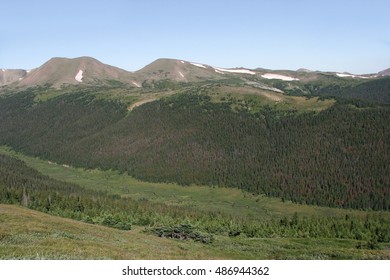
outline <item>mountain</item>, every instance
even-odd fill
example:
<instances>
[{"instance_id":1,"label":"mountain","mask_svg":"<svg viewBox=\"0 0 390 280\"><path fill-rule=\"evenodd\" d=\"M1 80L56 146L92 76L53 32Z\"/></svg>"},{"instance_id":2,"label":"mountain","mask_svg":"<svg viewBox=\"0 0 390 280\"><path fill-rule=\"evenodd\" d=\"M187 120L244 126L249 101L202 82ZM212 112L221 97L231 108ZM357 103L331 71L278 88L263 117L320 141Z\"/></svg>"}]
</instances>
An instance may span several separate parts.
<instances>
[{"instance_id":1,"label":"mountain","mask_svg":"<svg viewBox=\"0 0 390 280\"><path fill-rule=\"evenodd\" d=\"M384 76L390 76L390 68L387 69L379 72L378 73L379 75Z\"/></svg>"},{"instance_id":2,"label":"mountain","mask_svg":"<svg viewBox=\"0 0 390 280\"><path fill-rule=\"evenodd\" d=\"M304 83L312 81L327 79L331 78L329 75L336 77L370 78L372 76L360 76L344 73L313 72L307 69L301 68L296 71L286 70L270 70L261 68L257 68L253 70L245 68L224 68L214 67L206 64L191 62L183 60L164 58L158 59L139 70L134 72L130 72L116 67L105 64L91 57L81 57L72 59L56 57L49 60L41 66L30 71L22 70L4 70L0 71L0 86L9 85L21 87L28 87L49 84L55 88L59 88L63 85L68 84L75 85L79 84L86 85L109 85L121 83L134 87L156 87L156 83L163 82L178 83L197 82L211 80L220 80L235 77L241 78L243 82L248 82L248 78L252 81L278 80L289 81L299 81ZM386 76L390 75L390 68L378 73L379 75Z\"/></svg>"},{"instance_id":3,"label":"mountain","mask_svg":"<svg viewBox=\"0 0 390 280\"><path fill-rule=\"evenodd\" d=\"M28 71L20 69L1 69L0 74L0 86L10 84L19 81L25 77L27 75Z\"/></svg>"},{"instance_id":4,"label":"mountain","mask_svg":"<svg viewBox=\"0 0 390 280\"><path fill-rule=\"evenodd\" d=\"M73 59L63 58L52 58L41 66L30 71L25 77L21 79L18 85L22 87L27 86L50 84L54 87L58 88L65 84L106 84L113 80L123 83L131 84L134 80L132 73L119 68L104 64L94 58L88 57L82 57Z\"/></svg>"},{"instance_id":5,"label":"mountain","mask_svg":"<svg viewBox=\"0 0 390 280\"><path fill-rule=\"evenodd\" d=\"M192 247L219 252L241 244L236 251L245 258L259 258L258 251L264 251L264 240L275 240L284 248L298 239L305 241L305 248L293 246L293 253L285 258L313 256L350 258L345 252L357 252L357 257L371 257L389 258L386 250L390 243L390 181L388 169L390 142L390 79L386 77L345 73L235 68L226 69L182 60L160 59L135 72L128 72L87 57L73 59L53 58L40 67L31 71L17 70L1 70L2 92L0 104L0 221L12 220L0 229L0 243L6 244L0 258L78 258L86 257L113 258L121 254L108 254L110 243L108 236L128 245L125 249L147 252L140 257L162 257L170 255L149 255L149 247L140 247L132 241L141 239L158 248L160 241L150 235L195 240L190 242L180 241L181 247L176 256L193 252ZM81 241L99 238L100 249L76 255L73 248L88 245ZM85 222L73 222L42 216L31 209ZM317 247L324 239L334 245L325 247L324 255ZM4 207L2 203L22 205L29 208L27 212L15 207ZM123 236L116 230L105 230L97 225L126 230ZM39 237L34 230L26 235L26 220L29 228L39 228ZM39 87L25 90L29 86L50 84L57 88ZM268 252L263 256L284 258L279 251L274 255ZM307 240L316 245L307 253ZM42 224L47 224L49 230L42 233ZM148 234L136 234L146 227ZM99 231L100 237L92 234L92 230ZM190 186L184 188L171 183ZM270 244L270 252L276 251ZM342 247L340 254L334 252Z\"/></svg>"},{"instance_id":6,"label":"mountain","mask_svg":"<svg viewBox=\"0 0 390 280\"><path fill-rule=\"evenodd\" d=\"M178 82L194 82L203 80L218 79L224 78L224 73L208 65L181 60L162 58L163 59L158 59L143 68L139 70L134 73L138 80L162 80L166 79L171 80Z\"/></svg>"},{"instance_id":7,"label":"mountain","mask_svg":"<svg viewBox=\"0 0 390 280\"><path fill-rule=\"evenodd\" d=\"M295 71L299 72L310 73L314 71L304 68L299 68L299 69Z\"/></svg>"},{"instance_id":8,"label":"mountain","mask_svg":"<svg viewBox=\"0 0 390 280\"><path fill-rule=\"evenodd\" d=\"M65 85L113 86L117 87L122 85L126 88L142 88L149 91L177 88L184 85L191 86L195 83L211 81L218 81L227 84L245 85L273 92L284 93L290 95L301 95L330 96L342 98L355 98L362 99L372 102L389 103L390 97L387 90L390 86L390 81L383 76L390 75L389 68L375 75L356 75L347 73L312 71L301 68L296 71L288 70L272 70L257 68L253 70L245 68L220 68L201 63L197 63L183 60L163 58L157 60L137 71L131 72L105 64L91 57L81 57L72 59L56 57L51 59L39 67L30 71L22 70L2 70L0 74L0 90L11 90L39 85L49 85L58 89ZM142 104L157 99L154 97L144 97L135 97L140 103L132 104ZM374 78L379 76L379 80Z\"/></svg>"},{"instance_id":9,"label":"mountain","mask_svg":"<svg viewBox=\"0 0 390 280\"><path fill-rule=\"evenodd\" d=\"M116 67L105 64L91 57L81 57L72 59L56 57L49 60L41 66L30 71L22 70L4 70L0 75L0 85L4 85L16 82L14 85L21 87L28 87L38 85L51 84L53 87L58 88L65 84L73 84L102 85L111 83L115 81L135 87L142 87L142 83L154 83L158 81L167 80L174 82L197 82L206 80L223 79L231 75L256 74L253 71L242 68L228 69L212 67L208 65L180 60L172 59L158 59L141 69L133 73Z\"/></svg>"}]
</instances>

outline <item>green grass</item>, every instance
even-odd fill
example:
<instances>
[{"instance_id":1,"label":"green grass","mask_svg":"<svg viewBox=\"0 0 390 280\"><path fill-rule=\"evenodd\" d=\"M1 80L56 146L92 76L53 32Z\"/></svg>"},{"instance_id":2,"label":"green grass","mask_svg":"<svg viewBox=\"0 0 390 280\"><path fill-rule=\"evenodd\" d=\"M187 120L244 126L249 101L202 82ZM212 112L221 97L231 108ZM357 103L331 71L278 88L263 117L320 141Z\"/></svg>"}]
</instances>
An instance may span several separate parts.
<instances>
[{"instance_id":1,"label":"green grass","mask_svg":"<svg viewBox=\"0 0 390 280\"><path fill-rule=\"evenodd\" d=\"M211 252L203 244L191 242L177 242L168 239L160 238L142 233L142 228L136 228L130 231L123 231L101 226L88 224L68 219L53 216L12 205L0 205L0 259L204 259L223 258L218 252Z\"/></svg>"},{"instance_id":2,"label":"green grass","mask_svg":"<svg viewBox=\"0 0 390 280\"><path fill-rule=\"evenodd\" d=\"M40 102L45 102L51 99L63 95L61 94L65 94L61 91L56 90L52 89L49 89L51 90L44 91L36 96L34 99L34 101L39 103Z\"/></svg>"},{"instance_id":3,"label":"green grass","mask_svg":"<svg viewBox=\"0 0 390 280\"><path fill-rule=\"evenodd\" d=\"M269 106L281 111L292 110L296 110L299 112L316 111L320 111L328 108L336 102L332 99L320 100L316 97L311 98L300 96L292 96L268 90L242 85L241 80L236 81L232 84L226 83L227 81L208 82L206 83L198 82L179 86L174 90L170 89L160 90L128 87L122 84L113 84L109 86L95 87L83 87L68 85L60 89L44 88L36 91L35 102L44 102L56 97L66 94L81 92L89 92L99 99L118 101L126 105L131 109L136 104L142 104L152 100L157 100L181 92L192 91L205 93L211 96L213 102L223 102L229 98L233 101L232 108L235 109L242 107L248 108L250 112L257 113L263 106Z\"/></svg>"},{"instance_id":4,"label":"green grass","mask_svg":"<svg viewBox=\"0 0 390 280\"><path fill-rule=\"evenodd\" d=\"M224 236L215 236L215 241L211 244L203 244L198 242L173 240L158 237L143 233L143 228L135 227L130 231L124 231L53 216L14 205L0 205L0 259L390 259L390 244L382 244L378 250L356 249L360 242L352 240L285 238L231 238Z\"/></svg>"},{"instance_id":5,"label":"green grass","mask_svg":"<svg viewBox=\"0 0 390 280\"><path fill-rule=\"evenodd\" d=\"M68 85L58 89L47 87L42 87L35 90L34 102L39 103L45 102L57 97L68 94L87 93L92 95L97 99L119 102L127 106L130 112L134 108L150 101L157 100L164 97L172 95L179 92L179 90L164 90L166 91L129 87L120 83L116 84L112 82L111 85L91 87L92 86L80 86Z\"/></svg>"},{"instance_id":6,"label":"green grass","mask_svg":"<svg viewBox=\"0 0 390 280\"><path fill-rule=\"evenodd\" d=\"M299 112L308 112L313 111L318 112L327 109L335 104L335 99L329 99L321 100L317 97L312 97L312 98L300 96L292 96L273 91L249 87L244 87L240 86L234 87L225 87L223 86L219 88L213 88L208 91L208 93L212 98L212 102L232 102L233 109L244 107L253 113L259 112L264 106L269 106L280 111L295 110Z\"/></svg>"}]
</instances>

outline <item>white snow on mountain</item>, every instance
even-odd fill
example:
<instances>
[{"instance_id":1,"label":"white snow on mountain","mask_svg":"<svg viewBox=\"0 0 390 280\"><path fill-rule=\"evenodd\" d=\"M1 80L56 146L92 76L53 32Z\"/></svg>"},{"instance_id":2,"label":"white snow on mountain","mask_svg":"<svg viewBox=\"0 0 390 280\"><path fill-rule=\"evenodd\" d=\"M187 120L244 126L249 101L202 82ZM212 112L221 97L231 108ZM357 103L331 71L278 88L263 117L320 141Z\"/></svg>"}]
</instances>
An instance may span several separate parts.
<instances>
[{"instance_id":1,"label":"white snow on mountain","mask_svg":"<svg viewBox=\"0 0 390 280\"><path fill-rule=\"evenodd\" d=\"M183 79L184 77L184 76L179 70L179 74Z\"/></svg>"},{"instance_id":2,"label":"white snow on mountain","mask_svg":"<svg viewBox=\"0 0 390 280\"><path fill-rule=\"evenodd\" d=\"M266 74L260 76L266 79L277 79L286 81L290 81L299 80L299 79L283 75L277 74L266 73Z\"/></svg>"},{"instance_id":3,"label":"white snow on mountain","mask_svg":"<svg viewBox=\"0 0 390 280\"><path fill-rule=\"evenodd\" d=\"M79 82L82 82L83 76L83 71L81 70L80 69L75 77L75 80Z\"/></svg>"},{"instance_id":4,"label":"white snow on mountain","mask_svg":"<svg viewBox=\"0 0 390 280\"><path fill-rule=\"evenodd\" d=\"M136 82L133 81L132 83L137 87L141 87L141 85L140 85Z\"/></svg>"},{"instance_id":5,"label":"white snow on mountain","mask_svg":"<svg viewBox=\"0 0 390 280\"><path fill-rule=\"evenodd\" d=\"M355 77L355 75L343 73L337 73L335 74L339 77Z\"/></svg>"},{"instance_id":6,"label":"white snow on mountain","mask_svg":"<svg viewBox=\"0 0 390 280\"><path fill-rule=\"evenodd\" d=\"M253 71L246 69L227 69L214 67L214 69L222 72L236 73L241 74L249 74L253 75L257 74Z\"/></svg>"},{"instance_id":7,"label":"white snow on mountain","mask_svg":"<svg viewBox=\"0 0 390 280\"><path fill-rule=\"evenodd\" d=\"M189 63L191 64L198 67L202 68L206 68L207 67L202 64L196 63Z\"/></svg>"},{"instance_id":8,"label":"white snow on mountain","mask_svg":"<svg viewBox=\"0 0 390 280\"><path fill-rule=\"evenodd\" d=\"M339 77L350 77L355 78L368 79L369 77L360 76L346 73L337 73L335 74Z\"/></svg>"}]
</instances>

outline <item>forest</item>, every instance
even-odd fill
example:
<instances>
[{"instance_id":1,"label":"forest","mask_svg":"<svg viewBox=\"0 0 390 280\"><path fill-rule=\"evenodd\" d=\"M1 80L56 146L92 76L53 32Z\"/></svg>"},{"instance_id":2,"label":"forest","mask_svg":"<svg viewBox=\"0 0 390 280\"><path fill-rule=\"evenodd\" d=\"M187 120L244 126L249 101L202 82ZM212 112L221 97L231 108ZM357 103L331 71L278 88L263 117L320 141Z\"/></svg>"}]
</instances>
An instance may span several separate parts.
<instances>
[{"instance_id":1,"label":"forest","mask_svg":"<svg viewBox=\"0 0 390 280\"><path fill-rule=\"evenodd\" d=\"M0 98L0 144L8 146L19 152L64 164L86 168L114 169L142 180L157 182L174 182L184 185L194 184L214 186L236 187L246 191L276 197L296 203L345 208L383 210L388 211L390 207L389 143L390 135L390 106L368 104L357 107L354 101L340 101L328 109L318 112L279 111L269 106L263 106L259 112L253 113L243 108L233 110L230 102L213 103L209 95L192 90L151 102L130 111L120 102L98 98L89 91L80 90L43 101L35 99L40 90L28 90Z\"/></svg>"},{"instance_id":2,"label":"forest","mask_svg":"<svg viewBox=\"0 0 390 280\"><path fill-rule=\"evenodd\" d=\"M390 105L390 77L384 77L380 79L375 79L351 80L342 78L336 79L324 74L319 74L322 76L320 80L311 81L304 84L299 84L295 87L289 87L286 83L274 82L272 85L292 95L308 95L319 96L324 98L328 98L330 97L338 99L339 101L346 100L354 102L358 104L385 104Z\"/></svg>"}]
</instances>

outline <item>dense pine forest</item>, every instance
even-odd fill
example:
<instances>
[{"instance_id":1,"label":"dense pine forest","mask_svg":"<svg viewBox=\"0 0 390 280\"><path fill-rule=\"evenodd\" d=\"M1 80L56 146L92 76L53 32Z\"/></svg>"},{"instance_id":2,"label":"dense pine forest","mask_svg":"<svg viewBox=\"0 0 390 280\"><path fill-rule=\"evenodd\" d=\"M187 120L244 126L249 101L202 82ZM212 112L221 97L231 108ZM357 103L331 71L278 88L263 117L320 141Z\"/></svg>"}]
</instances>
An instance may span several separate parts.
<instances>
[{"instance_id":1,"label":"dense pine forest","mask_svg":"<svg viewBox=\"0 0 390 280\"><path fill-rule=\"evenodd\" d=\"M387 105L372 105L362 102L358 107L355 101L339 101L333 106L321 112L280 111L265 105L258 112L254 113L242 106L237 109L231 101L213 102L210 96L193 90L145 104L130 111L121 103L98 98L89 92L68 93L43 102L36 99L39 90L27 90L23 92L0 98L0 143L21 152L60 163L87 168L114 169L143 180L162 182L176 182L183 185L198 184L217 186L235 187L254 193L260 193L299 203L346 208L384 210L390 210L390 160L389 153L390 125L389 121L390 109Z\"/></svg>"}]
</instances>

